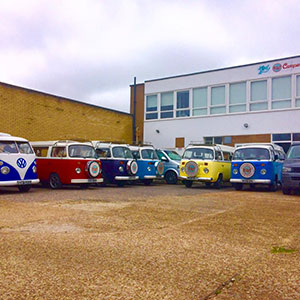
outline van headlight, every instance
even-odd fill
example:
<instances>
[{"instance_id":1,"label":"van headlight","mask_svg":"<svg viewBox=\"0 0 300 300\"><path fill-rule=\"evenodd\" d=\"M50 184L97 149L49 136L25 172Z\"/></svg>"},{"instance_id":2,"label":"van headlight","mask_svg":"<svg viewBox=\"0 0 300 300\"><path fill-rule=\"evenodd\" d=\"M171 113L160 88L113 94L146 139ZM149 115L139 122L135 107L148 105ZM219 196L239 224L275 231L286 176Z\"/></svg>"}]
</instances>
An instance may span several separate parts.
<instances>
[{"instance_id":1,"label":"van headlight","mask_svg":"<svg viewBox=\"0 0 300 300\"><path fill-rule=\"evenodd\" d=\"M37 172L37 168L38 167L34 166L32 168L33 173L36 173Z\"/></svg>"},{"instance_id":2,"label":"van headlight","mask_svg":"<svg viewBox=\"0 0 300 300\"><path fill-rule=\"evenodd\" d=\"M268 172L267 171L266 169L261 169L260 173L262 174L260 175L264 175Z\"/></svg>"},{"instance_id":3,"label":"van headlight","mask_svg":"<svg viewBox=\"0 0 300 300\"><path fill-rule=\"evenodd\" d=\"M233 169L233 174L236 175L238 174L238 170L237 169Z\"/></svg>"},{"instance_id":4,"label":"van headlight","mask_svg":"<svg viewBox=\"0 0 300 300\"><path fill-rule=\"evenodd\" d=\"M10 168L6 166L5 166L1 168L1 172L3 175L7 175L10 171Z\"/></svg>"},{"instance_id":5,"label":"van headlight","mask_svg":"<svg viewBox=\"0 0 300 300\"><path fill-rule=\"evenodd\" d=\"M292 172L292 168L290 167L283 167L282 172L285 173Z\"/></svg>"},{"instance_id":6,"label":"van headlight","mask_svg":"<svg viewBox=\"0 0 300 300\"><path fill-rule=\"evenodd\" d=\"M208 168L204 168L203 170L205 174L209 173L209 169Z\"/></svg>"}]
</instances>

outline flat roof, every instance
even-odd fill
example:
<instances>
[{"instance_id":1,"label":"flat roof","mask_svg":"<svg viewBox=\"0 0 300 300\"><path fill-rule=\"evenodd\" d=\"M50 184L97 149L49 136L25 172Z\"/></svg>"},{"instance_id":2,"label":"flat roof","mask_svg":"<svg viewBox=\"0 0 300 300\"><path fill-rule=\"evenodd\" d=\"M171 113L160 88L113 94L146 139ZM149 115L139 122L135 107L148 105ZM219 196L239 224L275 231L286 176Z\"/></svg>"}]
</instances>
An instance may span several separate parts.
<instances>
[{"instance_id":1,"label":"flat roof","mask_svg":"<svg viewBox=\"0 0 300 300\"><path fill-rule=\"evenodd\" d=\"M209 70L191 73L184 74L180 75L176 75L167 77L158 78L156 79L146 80L145 83L147 82L151 82L163 80L171 79L175 78L184 77L202 74L219 71L227 70L244 67L253 66L253 65L269 63L275 62L279 60L291 59L296 58L300 58L300 55L296 55L298 56L293 56L289 57L279 58L271 60L264 61L253 63L235 66Z\"/></svg>"},{"instance_id":2,"label":"flat roof","mask_svg":"<svg viewBox=\"0 0 300 300\"><path fill-rule=\"evenodd\" d=\"M92 104L86 103L81 101L68 98L40 91L22 87L6 83L2 82L0 82L0 84L11 88L15 88L27 91L28 92L41 94L47 96L53 97L55 98L64 100L80 104L86 105L91 107L98 108L109 111L113 112L127 115L132 116L132 114L121 111L116 110L99 106Z\"/></svg>"}]
</instances>

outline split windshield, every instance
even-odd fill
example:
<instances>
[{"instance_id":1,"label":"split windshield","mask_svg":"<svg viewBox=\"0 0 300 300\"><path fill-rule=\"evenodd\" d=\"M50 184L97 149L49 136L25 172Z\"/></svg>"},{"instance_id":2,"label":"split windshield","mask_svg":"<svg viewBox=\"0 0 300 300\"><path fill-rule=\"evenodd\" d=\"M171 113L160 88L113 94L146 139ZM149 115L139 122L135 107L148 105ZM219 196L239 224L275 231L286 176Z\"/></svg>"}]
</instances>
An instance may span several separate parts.
<instances>
[{"instance_id":1,"label":"split windshield","mask_svg":"<svg viewBox=\"0 0 300 300\"><path fill-rule=\"evenodd\" d=\"M233 160L269 160L270 158L270 153L268 149L260 148L246 148L242 149L239 149L235 151L233 158Z\"/></svg>"},{"instance_id":2,"label":"split windshield","mask_svg":"<svg viewBox=\"0 0 300 300\"><path fill-rule=\"evenodd\" d=\"M173 151L165 150L165 151L171 160L180 161L181 159L181 158L177 152Z\"/></svg>"},{"instance_id":3,"label":"split windshield","mask_svg":"<svg viewBox=\"0 0 300 300\"><path fill-rule=\"evenodd\" d=\"M292 146L289 151L287 155L287 159L300 159L300 145L296 145L298 146Z\"/></svg>"},{"instance_id":4,"label":"split windshield","mask_svg":"<svg viewBox=\"0 0 300 300\"><path fill-rule=\"evenodd\" d=\"M69 146L69 156L72 157L89 158L96 158L97 156L95 150L92 146L86 145L73 145Z\"/></svg>"},{"instance_id":5,"label":"split windshield","mask_svg":"<svg viewBox=\"0 0 300 300\"><path fill-rule=\"evenodd\" d=\"M150 149L145 149L141 150L142 159L158 160L158 157L155 151L156 150Z\"/></svg>"},{"instance_id":6,"label":"split windshield","mask_svg":"<svg viewBox=\"0 0 300 300\"><path fill-rule=\"evenodd\" d=\"M29 143L27 142L23 142L5 141L0 141L0 153L4 153L11 154L15 153L28 154L33 154L33 151Z\"/></svg>"},{"instance_id":7,"label":"split windshield","mask_svg":"<svg viewBox=\"0 0 300 300\"><path fill-rule=\"evenodd\" d=\"M113 155L113 157L118 158L133 159L133 156L129 148L125 147L113 147L112 151Z\"/></svg>"},{"instance_id":8,"label":"split windshield","mask_svg":"<svg viewBox=\"0 0 300 300\"><path fill-rule=\"evenodd\" d=\"M208 160L213 160L214 158L214 152L212 149L206 148L190 148L185 151L183 157L185 159L191 159Z\"/></svg>"}]
</instances>

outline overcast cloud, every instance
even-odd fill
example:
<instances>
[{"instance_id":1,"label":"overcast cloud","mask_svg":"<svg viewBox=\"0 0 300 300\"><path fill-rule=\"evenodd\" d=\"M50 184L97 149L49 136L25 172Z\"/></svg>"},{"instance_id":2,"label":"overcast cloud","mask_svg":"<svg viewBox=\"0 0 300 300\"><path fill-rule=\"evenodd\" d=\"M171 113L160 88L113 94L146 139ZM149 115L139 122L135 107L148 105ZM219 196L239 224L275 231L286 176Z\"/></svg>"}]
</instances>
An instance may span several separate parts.
<instances>
[{"instance_id":1,"label":"overcast cloud","mask_svg":"<svg viewBox=\"0 0 300 300\"><path fill-rule=\"evenodd\" d=\"M156 78L231 66L300 54L300 0L235 0L231 1L205 0L76 0L0 0L0 81L123 111L129 111L129 87L135 75L138 82Z\"/></svg>"}]
</instances>

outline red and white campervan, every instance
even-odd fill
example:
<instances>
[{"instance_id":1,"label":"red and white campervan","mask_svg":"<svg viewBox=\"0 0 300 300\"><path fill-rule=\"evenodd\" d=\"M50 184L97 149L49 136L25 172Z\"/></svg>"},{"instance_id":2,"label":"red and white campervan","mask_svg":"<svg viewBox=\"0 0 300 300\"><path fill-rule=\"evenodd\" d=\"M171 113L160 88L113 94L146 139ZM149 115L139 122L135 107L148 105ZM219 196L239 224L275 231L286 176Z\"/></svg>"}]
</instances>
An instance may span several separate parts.
<instances>
[{"instance_id":1,"label":"red and white campervan","mask_svg":"<svg viewBox=\"0 0 300 300\"><path fill-rule=\"evenodd\" d=\"M61 188L65 184L77 184L82 187L86 187L90 184L103 182L101 164L100 160L97 159L97 155L93 146L91 143L84 143L73 141L49 141L43 142L32 142L31 144L36 154L37 170L38 176L42 184L48 184L53 189Z\"/></svg>"}]
</instances>

